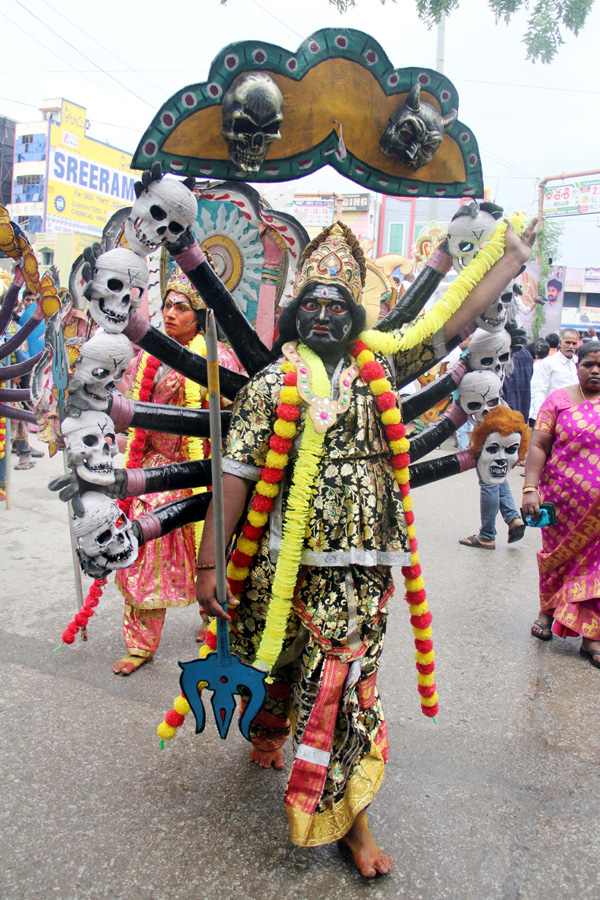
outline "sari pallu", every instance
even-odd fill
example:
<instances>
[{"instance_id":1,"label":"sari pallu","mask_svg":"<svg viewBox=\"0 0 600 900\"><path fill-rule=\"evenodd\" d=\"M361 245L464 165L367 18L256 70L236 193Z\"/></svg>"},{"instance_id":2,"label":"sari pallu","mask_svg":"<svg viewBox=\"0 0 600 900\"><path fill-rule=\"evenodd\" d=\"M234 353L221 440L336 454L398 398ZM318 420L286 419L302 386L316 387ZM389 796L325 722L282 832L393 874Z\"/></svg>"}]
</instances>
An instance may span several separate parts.
<instances>
[{"instance_id":1,"label":"sari pallu","mask_svg":"<svg viewBox=\"0 0 600 900\"><path fill-rule=\"evenodd\" d=\"M542 611L554 616L554 632L563 637L580 635L591 640L600 640L600 401L575 403L562 388L551 394L541 406L535 429L553 437L553 444L540 481L540 501L555 503L558 524L542 529L542 549L538 554L540 582L540 606Z\"/></svg>"}]
</instances>

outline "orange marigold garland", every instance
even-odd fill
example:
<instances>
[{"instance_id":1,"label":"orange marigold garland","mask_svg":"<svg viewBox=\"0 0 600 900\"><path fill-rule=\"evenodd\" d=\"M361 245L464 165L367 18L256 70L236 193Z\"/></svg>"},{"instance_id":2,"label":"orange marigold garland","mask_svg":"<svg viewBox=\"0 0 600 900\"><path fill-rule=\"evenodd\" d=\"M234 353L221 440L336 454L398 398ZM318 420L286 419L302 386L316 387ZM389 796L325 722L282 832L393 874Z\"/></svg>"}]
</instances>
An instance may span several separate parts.
<instances>
[{"instance_id":1,"label":"orange marigold garland","mask_svg":"<svg viewBox=\"0 0 600 900\"><path fill-rule=\"evenodd\" d=\"M409 443L405 436L405 427L401 420L401 414L396 396L382 366L361 339L353 344L352 351L360 368L361 377L367 382L376 399L376 403L392 453L391 461L395 479L400 489L410 542L411 565L402 567L406 590L405 599L409 605L416 649L415 653L417 676L422 712L427 716L433 718L439 710L438 699L434 677L434 656L431 625L432 617L429 611L419 558L409 480Z\"/></svg>"}]
</instances>

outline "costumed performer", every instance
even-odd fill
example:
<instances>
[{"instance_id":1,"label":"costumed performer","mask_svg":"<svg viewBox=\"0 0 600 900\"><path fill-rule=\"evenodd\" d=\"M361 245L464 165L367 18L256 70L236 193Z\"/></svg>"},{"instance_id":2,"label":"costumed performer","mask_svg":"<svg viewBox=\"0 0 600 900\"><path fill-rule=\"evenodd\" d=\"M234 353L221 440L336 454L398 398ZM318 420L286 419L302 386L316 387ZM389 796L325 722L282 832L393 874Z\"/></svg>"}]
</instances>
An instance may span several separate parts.
<instances>
[{"instance_id":1,"label":"costumed performer","mask_svg":"<svg viewBox=\"0 0 600 900\"><path fill-rule=\"evenodd\" d=\"M225 538L228 542L242 516L251 488L259 482L228 570L231 607L235 607L231 648L245 661L272 670L266 703L251 727L251 757L259 766L283 768L282 746L290 731L286 705L291 701L296 753L286 793L286 809L293 843L311 847L342 839L348 845L363 876L389 873L393 861L378 848L367 826L366 811L381 783L388 754L386 726L376 683L386 626L387 602L393 594L392 565L407 567L407 593L414 589L412 604L420 603L422 578L409 583L411 568L418 563L413 518L399 466L408 466L408 446L393 390L446 353L445 343L461 333L493 300L530 255L533 226L519 240L508 226L505 252L441 329L406 351L389 354L389 345L400 338L398 333L367 332L357 341L366 320L361 298L365 274L364 256L352 232L340 222L324 230L304 251L292 301L280 316L277 350L285 356L261 371L237 394L224 450ZM212 506L207 516L198 558L197 593L202 609L214 616L227 617L216 600ZM419 687L424 711L436 713L432 652L420 654ZM430 638L429 618L423 615L421 637ZM287 581L289 604L279 604ZM291 449L296 432L302 441Z\"/></svg>"},{"instance_id":2,"label":"costumed performer","mask_svg":"<svg viewBox=\"0 0 600 900\"><path fill-rule=\"evenodd\" d=\"M591 341L578 348L577 383L553 391L540 407L526 462L522 507L525 515L533 515L537 522L540 514L540 501L553 503L556 510L557 525L542 528L542 549L538 554L540 609L530 633L541 641L551 640L553 632L561 637L582 636L580 653L596 667L600 666L600 341Z\"/></svg>"},{"instance_id":3,"label":"costumed performer","mask_svg":"<svg viewBox=\"0 0 600 900\"><path fill-rule=\"evenodd\" d=\"M116 583L125 600L123 632L128 653L113 665L114 674L129 675L152 658L158 648L167 607L185 607L195 601L195 561L203 523L187 525L141 547L135 565L117 572ZM206 389L189 380L148 353L141 352L133 372L133 396L135 400L196 408L206 408L208 404ZM164 331L180 344L201 355L205 355L206 347L202 331L205 317L205 308L199 296L183 273L176 269L169 280L163 304ZM173 435L133 428L128 438L125 462L127 468L156 466L210 457L210 441L197 438ZM155 493L120 501L123 511L132 519L161 505L181 499L206 488ZM223 344L219 344L219 363L238 372L241 368L234 354ZM204 629L200 627L199 638L204 639Z\"/></svg>"}]
</instances>

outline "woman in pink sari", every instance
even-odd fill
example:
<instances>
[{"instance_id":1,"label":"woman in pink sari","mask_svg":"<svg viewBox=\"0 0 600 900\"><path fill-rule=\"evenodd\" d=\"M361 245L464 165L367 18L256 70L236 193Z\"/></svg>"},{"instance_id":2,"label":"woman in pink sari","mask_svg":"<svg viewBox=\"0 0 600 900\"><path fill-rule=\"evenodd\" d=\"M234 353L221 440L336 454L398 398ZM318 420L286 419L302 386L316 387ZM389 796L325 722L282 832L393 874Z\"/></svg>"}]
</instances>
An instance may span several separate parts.
<instances>
[{"instance_id":1,"label":"woman in pink sari","mask_svg":"<svg viewBox=\"0 0 600 900\"><path fill-rule=\"evenodd\" d=\"M127 654L113 665L114 674L129 675L152 658L158 648L167 607L185 607L196 601L195 588L196 542L195 525L189 524L139 548L138 560L132 566L117 573L116 583L125 600L123 628ZM139 355L133 373L133 394L135 399L181 407L206 405L206 390L188 382L183 376L144 352ZM176 272L169 281L163 307L164 330L173 339L197 353L205 355L205 344L200 325L204 320L204 309L201 299L181 272ZM155 467L210 456L209 441L136 429L129 439L125 466ZM191 489L143 495L133 499L127 511L128 518L135 518L165 504L190 496ZM234 354L224 345L219 344L219 361L222 366L239 371L240 367Z\"/></svg>"},{"instance_id":2,"label":"woman in pink sari","mask_svg":"<svg viewBox=\"0 0 600 900\"><path fill-rule=\"evenodd\" d=\"M549 641L554 633L562 637L582 636L580 653L600 669L600 341L589 341L578 350L577 383L554 391L541 406L533 433L525 469L523 512L537 519L540 513L540 501L554 503L558 524L542 529L542 549L538 554L540 585L540 612L531 629L532 635L540 640Z\"/></svg>"}]
</instances>

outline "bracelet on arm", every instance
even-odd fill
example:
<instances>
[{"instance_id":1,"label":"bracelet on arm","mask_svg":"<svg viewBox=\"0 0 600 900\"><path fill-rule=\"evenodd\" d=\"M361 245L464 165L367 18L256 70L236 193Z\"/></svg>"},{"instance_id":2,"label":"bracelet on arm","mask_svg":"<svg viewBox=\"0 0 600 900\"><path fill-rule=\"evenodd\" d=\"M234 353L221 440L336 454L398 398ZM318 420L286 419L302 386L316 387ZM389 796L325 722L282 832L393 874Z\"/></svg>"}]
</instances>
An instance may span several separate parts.
<instances>
[{"instance_id":1,"label":"bracelet on arm","mask_svg":"<svg viewBox=\"0 0 600 900\"><path fill-rule=\"evenodd\" d=\"M538 487L537 485L529 484L525 484L523 487L523 493L538 491Z\"/></svg>"},{"instance_id":2,"label":"bracelet on arm","mask_svg":"<svg viewBox=\"0 0 600 900\"><path fill-rule=\"evenodd\" d=\"M213 564L197 564L196 567L196 571L201 570L213 570L217 567Z\"/></svg>"}]
</instances>

